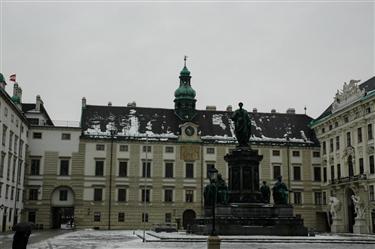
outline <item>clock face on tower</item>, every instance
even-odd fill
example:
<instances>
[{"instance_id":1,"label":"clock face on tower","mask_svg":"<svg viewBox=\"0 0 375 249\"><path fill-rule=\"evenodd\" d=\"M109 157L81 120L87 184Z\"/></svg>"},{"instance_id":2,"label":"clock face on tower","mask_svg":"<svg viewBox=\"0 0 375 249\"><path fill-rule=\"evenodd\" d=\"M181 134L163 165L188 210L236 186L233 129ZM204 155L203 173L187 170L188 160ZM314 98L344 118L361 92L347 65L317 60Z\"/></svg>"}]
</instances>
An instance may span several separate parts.
<instances>
[{"instance_id":1,"label":"clock face on tower","mask_svg":"<svg viewBox=\"0 0 375 249\"><path fill-rule=\"evenodd\" d=\"M194 135L195 131L195 129L191 126L187 126L189 127L185 128L185 133L187 136L191 136Z\"/></svg>"}]
</instances>

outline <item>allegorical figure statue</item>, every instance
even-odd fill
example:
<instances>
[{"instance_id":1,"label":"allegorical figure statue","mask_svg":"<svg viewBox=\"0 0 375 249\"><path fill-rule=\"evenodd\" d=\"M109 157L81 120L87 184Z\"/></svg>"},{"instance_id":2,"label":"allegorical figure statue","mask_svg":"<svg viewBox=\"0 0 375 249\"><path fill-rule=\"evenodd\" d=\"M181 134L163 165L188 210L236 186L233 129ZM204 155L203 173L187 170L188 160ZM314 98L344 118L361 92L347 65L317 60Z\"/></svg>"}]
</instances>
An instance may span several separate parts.
<instances>
[{"instance_id":1,"label":"allegorical figure statue","mask_svg":"<svg viewBox=\"0 0 375 249\"><path fill-rule=\"evenodd\" d=\"M261 194L262 198L262 202L265 203L270 203L270 188L267 186L266 181L263 181L263 184L260 189Z\"/></svg>"},{"instance_id":2,"label":"allegorical figure statue","mask_svg":"<svg viewBox=\"0 0 375 249\"><path fill-rule=\"evenodd\" d=\"M239 104L239 109L236 110L233 114L231 118L234 122L235 126L235 134L240 147L248 147L249 140L251 135L251 121L248 112L244 109L242 108L243 104L241 101Z\"/></svg>"},{"instance_id":3,"label":"allegorical figure statue","mask_svg":"<svg viewBox=\"0 0 375 249\"><path fill-rule=\"evenodd\" d=\"M280 176L277 177L277 181L275 184L272 189L274 202L276 204L288 204L288 192L289 192L287 187L282 181L282 177Z\"/></svg>"},{"instance_id":4,"label":"allegorical figure statue","mask_svg":"<svg viewBox=\"0 0 375 249\"><path fill-rule=\"evenodd\" d=\"M226 205L228 202L228 189L227 185L222 177L222 175L220 174L218 174L217 189L217 202L218 204L222 204Z\"/></svg>"},{"instance_id":5,"label":"allegorical figure statue","mask_svg":"<svg viewBox=\"0 0 375 249\"><path fill-rule=\"evenodd\" d=\"M359 196L352 195L351 198L353 202L356 216L356 218L360 219L364 217L364 209L363 205L364 206L362 201L361 201Z\"/></svg>"},{"instance_id":6,"label":"allegorical figure statue","mask_svg":"<svg viewBox=\"0 0 375 249\"><path fill-rule=\"evenodd\" d=\"M204 205L205 207L212 206L214 202L217 204L221 204L226 205L228 202L228 188L221 174L218 174L217 181L213 180L210 179L210 184L206 185L204 189Z\"/></svg>"},{"instance_id":7,"label":"allegorical figure statue","mask_svg":"<svg viewBox=\"0 0 375 249\"><path fill-rule=\"evenodd\" d=\"M330 209L329 211L332 217L332 218L336 218L337 217L337 213L340 209L340 202L336 197L332 196L330 197L329 198L329 205Z\"/></svg>"}]
</instances>

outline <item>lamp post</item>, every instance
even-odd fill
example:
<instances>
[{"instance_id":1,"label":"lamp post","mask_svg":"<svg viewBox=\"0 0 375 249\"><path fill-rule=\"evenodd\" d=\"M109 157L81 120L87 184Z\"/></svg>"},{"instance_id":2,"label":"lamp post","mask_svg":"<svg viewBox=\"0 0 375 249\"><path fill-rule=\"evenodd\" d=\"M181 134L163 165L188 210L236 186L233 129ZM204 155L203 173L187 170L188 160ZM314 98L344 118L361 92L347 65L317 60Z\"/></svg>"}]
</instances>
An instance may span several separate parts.
<instances>
[{"instance_id":1,"label":"lamp post","mask_svg":"<svg viewBox=\"0 0 375 249\"><path fill-rule=\"evenodd\" d=\"M221 240L220 239L217 235L215 226L216 221L215 212L216 204L217 192L217 188L218 170L215 168L210 168L208 172L210 180L210 184L211 184L214 190L213 192L212 207L212 226L210 234L207 241L208 249L220 249L220 244Z\"/></svg>"},{"instance_id":2,"label":"lamp post","mask_svg":"<svg viewBox=\"0 0 375 249\"><path fill-rule=\"evenodd\" d=\"M290 194L291 186L290 167L290 138L289 136L291 132L290 129L290 127L287 128L287 133L285 134L287 149L287 165L288 183L288 192L289 190L288 197L288 204L292 203L291 202L291 198Z\"/></svg>"},{"instance_id":3,"label":"lamp post","mask_svg":"<svg viewBox=\"0 0 375 249\"><path fill-rule=\"evenodd\" d=\"M108 230L111 230L111 217L112 199L112 173L113 155L113 148L114 138L117 132L116 127L113 125L111 125L109 130L110 132L111 138L110 157L110 163L109 168L110 172L109 173L109 186L108 205Z\"/></svg>"},{"instance_id":4,"label":"lamp post","mask_svg":"<svg viewBox=\"0 0 375 249\"><path fill-rule=\"evenodd\" d=\"M147 202L147 177L148 159L148 135L146 132L146 142L145 161L145 167L142 168L144 180L144 191L143 195L144 201L144 205L143 222L143 242L146 242L146 231L145 233L146 227L146 220Z\"/></svg>"}]
</instances>

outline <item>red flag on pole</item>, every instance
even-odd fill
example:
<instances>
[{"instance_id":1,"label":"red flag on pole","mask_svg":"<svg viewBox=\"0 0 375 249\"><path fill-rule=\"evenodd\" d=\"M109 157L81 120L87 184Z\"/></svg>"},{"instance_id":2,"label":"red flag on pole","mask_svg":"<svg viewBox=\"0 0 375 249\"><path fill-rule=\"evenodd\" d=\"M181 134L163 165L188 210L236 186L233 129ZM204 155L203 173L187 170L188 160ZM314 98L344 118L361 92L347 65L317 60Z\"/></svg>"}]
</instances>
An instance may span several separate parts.
<instances>
[{"instance_id":1,"label":"red flag on pole","mask_svg":"<svg viewBox=\"0 0 375 249\"><path fill-rule=\"evenodd\" d=\"M10 81L16 82L16 74L14 74L10 75L10 79L9 77Z\"/></svg>"}]
</instances>

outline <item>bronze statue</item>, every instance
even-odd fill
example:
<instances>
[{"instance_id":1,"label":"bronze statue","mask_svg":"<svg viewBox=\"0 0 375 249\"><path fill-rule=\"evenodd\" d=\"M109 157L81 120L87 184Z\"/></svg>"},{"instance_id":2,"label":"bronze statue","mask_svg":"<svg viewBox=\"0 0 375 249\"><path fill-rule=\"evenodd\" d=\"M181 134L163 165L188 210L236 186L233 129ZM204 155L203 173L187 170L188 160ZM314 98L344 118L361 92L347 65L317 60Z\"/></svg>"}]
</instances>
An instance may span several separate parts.
<instances>
[{"instance_id":1,"label":"bronze statue","mask_svg":"<svg viewBox=\"0 0 375 249\"><path fill-rule=\"evenodd\" d=\"M262 202L265 203L270 203L270 197L271 193L270 192L270 188L267 186L266 181L263 181L263 185L261 186L260 190L262 197Z\"/></svg>"},{"instance_id":2,"label":"bronze statue","mask_svg":"<svg viewBox=\"0 0 375 249\"><path fill-rule=\"evenodd\" d=\"M226 205L228 202L228 188L221 174L218 174L217 181L210 179L210 184L206 185L204 189L204 205L205 207L212 206L214 202L217 204L221 204Z\"/></svg>"},{"instance_id":3,"label":"bronze statue","mask_svg":"<svg viewBox=\"0 0 375 249\"><path fill-rule=\"evenodd\" d=\"M280 176L277 177L277 181L275 184L272 189L273 193L273 197L275 205L276 204L288 204L288 192L289 192L287 187L282 181L282 177Z\"/></svg>"},{"instance_id":4,"label":"bronze statue","mask_svg":"<svg viewBox=\"0 0 375 249\"><path fill-rule=\"evenodd\" d=\"M217 189L217 203L220 204L226 205L228 202L228 188L221 174L218 174Z\"/></svg>"},{"instance_id":5,"label":"bronze statue","mask_svg":"<svg viewBox=\"0 0 375 249\"><path fill-rule=\"evenodd\" d=\"M236 110L233 114L231 118L234 122L235 126L235 134L240 147L248 147L249 145L249 141L251 134L251 121L248 112L244 109L242 108L243 104L241 101L239 104L239 109Z\"/></svg>"}]
</instances>

